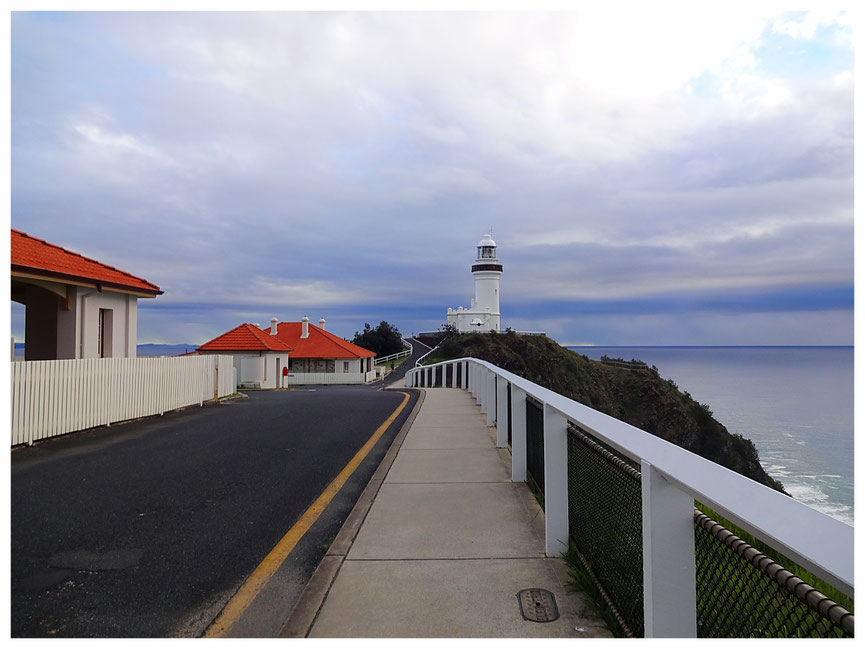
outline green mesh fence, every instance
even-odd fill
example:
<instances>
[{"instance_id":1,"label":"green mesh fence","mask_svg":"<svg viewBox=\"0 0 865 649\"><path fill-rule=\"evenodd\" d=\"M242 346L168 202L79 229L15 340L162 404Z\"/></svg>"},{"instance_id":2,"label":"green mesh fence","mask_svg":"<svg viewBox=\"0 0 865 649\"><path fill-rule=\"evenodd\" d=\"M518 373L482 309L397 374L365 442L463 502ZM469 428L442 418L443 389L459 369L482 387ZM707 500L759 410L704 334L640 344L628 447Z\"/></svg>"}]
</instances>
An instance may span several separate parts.
<instances>
[{"instance_id":1,"label":"green mesh fence","mask_svg":"<svg viewBox=\"0 0 865 649\"><path fill-rule=\"evenodd\" d=\"M512 402L511 385L509 381L506 386L507 396L507 439L508 447L512 447Z\"/></svg>"},{"instance_id":2,"label":"green mesh fence","mask_svg":"<svg viewBox=\"0 0 865 649\"><path fill-rule=\"evenodd\" d=\"M778 637L782 638L805 637L819 638L854 637L854 614L781 565L779 561L810 579L809 575L783 557L771 558L695 508L694 515L698 638ZM627 635L643 636L642 536L640 472L632 463L574 425L570 423L568 441L569 531L583 562Z\"/></svg>"},{"instance_id":3,"label":"green mesh fence","mask_svg":"<svg viewBox=\"0 0 865 649\"><path fill-rule=\"evenodd\" d=\"M543 494L544 488L544 444L543 431L544 425L543 404L530 396L526 396L526 468L529 478L533 481L536 488Z\"/></svg>"},{"instance_id":4,"label":"green mesh fence","mask_svg":"<svg viewBox=\"0 0 865 649\"><path fill-rule=\"evenodd\" d=\"M697 615L698 637L715 638L773 637L778 638L808 637L813 638L854 637L854 616L846 609L700 511L695 509L695 546L697 566ZM784 561L795 570L795 563Z\"/></svg>"},{"instance_id":5,"label":"green mesh fence","mask_svg":"<svg viewBox=\"0 0 865 649\"><path fill-rule=\"evenodd\" d=\"M643 637L642 503L639 473L572 423L568 429L568 477L569 533L577 549L584 559L603 595L627 636Z\"/></svg>"}]
</instances>

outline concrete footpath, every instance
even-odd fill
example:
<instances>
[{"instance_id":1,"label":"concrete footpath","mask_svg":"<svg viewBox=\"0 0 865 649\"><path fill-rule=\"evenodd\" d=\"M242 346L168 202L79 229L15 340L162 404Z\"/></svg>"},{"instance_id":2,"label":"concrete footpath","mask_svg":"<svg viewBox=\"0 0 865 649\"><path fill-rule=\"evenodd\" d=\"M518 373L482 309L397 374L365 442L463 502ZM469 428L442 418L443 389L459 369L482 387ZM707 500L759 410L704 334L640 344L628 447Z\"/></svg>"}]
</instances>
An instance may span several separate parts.
<instances>
[{"instance_id":1,"label":"concrete footpath","mask_svg":"<svg viewBox=\"0 0 865 649\"><path fill-rule=\"evenodd\" d=\"M279 636L364 638L377 637L449 637L502 638L515 637L611 637L602 620L590 608L582 595L565 588L567 576L563 560L544 557L544 514L525 484L510 482L510 452L495 448L495 428L490 428L470 394L464 390L440 388L422 391L413 423L409 419L312 578ZM537 622L524 619L516 593L525 589L544 589L554 593L560 616L555 622Z\"/></svg>"}]
</instances>

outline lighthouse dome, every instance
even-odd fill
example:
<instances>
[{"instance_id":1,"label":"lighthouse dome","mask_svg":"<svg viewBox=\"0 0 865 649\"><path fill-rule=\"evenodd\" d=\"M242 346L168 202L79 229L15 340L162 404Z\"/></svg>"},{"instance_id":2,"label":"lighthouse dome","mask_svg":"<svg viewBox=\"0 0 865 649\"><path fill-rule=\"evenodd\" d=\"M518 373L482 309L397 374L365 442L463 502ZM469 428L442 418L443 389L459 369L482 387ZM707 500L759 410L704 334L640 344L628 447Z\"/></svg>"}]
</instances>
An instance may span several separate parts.
<instances>
[{"instance_id":1,"label":"lighthouse dome","mask_svg":"<svg viewBox=\"0 0 865 649\"><path fill-rule=\"evenodd\" d=\"M496 247L496 243L494 241L491 237L491 234L487 233L479 242L477 245L479 247Z\"/></svg>"}]
</instances>

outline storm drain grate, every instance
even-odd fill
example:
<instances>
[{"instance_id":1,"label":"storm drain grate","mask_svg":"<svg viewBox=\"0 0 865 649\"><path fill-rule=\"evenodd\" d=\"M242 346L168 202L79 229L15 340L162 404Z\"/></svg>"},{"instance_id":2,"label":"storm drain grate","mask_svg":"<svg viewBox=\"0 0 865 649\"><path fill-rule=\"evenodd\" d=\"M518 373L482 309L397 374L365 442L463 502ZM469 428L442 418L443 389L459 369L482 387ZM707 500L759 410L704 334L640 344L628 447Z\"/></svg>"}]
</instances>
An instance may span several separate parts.
<instances>
[{"instance_id":1,"label":"storm drain grate","mask_svg":"<svg viewBox=\"0 0 865 649\"><path fill-rule=\"evenodd\" d=\"M532 588L519 591L516 596L519 602L521 615L526 620L537 622L552 622L559 618L559 613L555 597L553 593L547 590L538 588Z\"/></svg>"}]
</instances>

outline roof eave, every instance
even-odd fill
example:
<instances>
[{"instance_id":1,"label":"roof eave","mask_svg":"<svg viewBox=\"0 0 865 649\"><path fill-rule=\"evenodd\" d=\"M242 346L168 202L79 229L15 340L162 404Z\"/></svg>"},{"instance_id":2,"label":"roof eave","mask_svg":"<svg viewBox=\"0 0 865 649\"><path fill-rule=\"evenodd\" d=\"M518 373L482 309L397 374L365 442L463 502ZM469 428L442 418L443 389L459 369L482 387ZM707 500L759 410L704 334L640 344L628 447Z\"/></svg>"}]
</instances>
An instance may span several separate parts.
<instances>
[{"instance_id":1,"label":"roof eave","mask_svg":"<svg viewBox=\"0 0 865 649\"><path fill-rule=\"evenodd\" d=\"M13 277L56 280L58 283L71 284L94 288L101 292L105 287L113 291L133 294L142 297L154 298L164 292L153 284L154 289L148 289L143 287L127 285L114 282L99 280L94 278L58 272L36 267L17 264L11 264L11 273Z\"/></svg>"}]
</instances>

